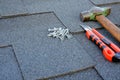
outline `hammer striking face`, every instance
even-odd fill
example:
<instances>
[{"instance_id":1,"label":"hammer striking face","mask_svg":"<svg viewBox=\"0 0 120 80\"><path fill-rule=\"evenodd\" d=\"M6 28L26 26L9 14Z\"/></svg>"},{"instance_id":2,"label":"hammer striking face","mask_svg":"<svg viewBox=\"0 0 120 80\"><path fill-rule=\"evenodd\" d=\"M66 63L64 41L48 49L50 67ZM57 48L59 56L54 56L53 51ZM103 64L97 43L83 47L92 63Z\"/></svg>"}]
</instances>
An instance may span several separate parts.
<instances>
[{"instance_id":1,"label":"hammer striking face","mask_svg":"<svg viewBox=\"0 0 120 80\"><path fill-rule=\"evenodd\" d=\"M102 15L106 16L110 14L111 10L111 8L109 7L99 8L101 7L94 7L90 9L91 10L85 11L80 13L81 20L84 21L92 20L96 20L96 16L101 15Z\"/></svg>"}]
</instances>

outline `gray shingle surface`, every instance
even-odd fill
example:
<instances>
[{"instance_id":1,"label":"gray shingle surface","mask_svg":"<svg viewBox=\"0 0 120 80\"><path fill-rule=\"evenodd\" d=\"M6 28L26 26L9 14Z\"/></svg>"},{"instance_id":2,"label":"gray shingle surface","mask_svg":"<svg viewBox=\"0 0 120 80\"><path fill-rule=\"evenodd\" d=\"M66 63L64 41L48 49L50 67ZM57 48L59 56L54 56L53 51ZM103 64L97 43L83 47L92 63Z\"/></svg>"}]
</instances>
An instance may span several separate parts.
<instances>
[{"instance_id":1,"label":"gray shingle surface","mask_svg":"<svg viewBox=\"0 0 120 80\"><path fill-rule=\"evenodd\" d=\"M100 76L99 76L95 70L90 68L90 69L85 70L80 72L69 75L64 76L52 79L49 80L94 80L92 79L97 80L102 80Z\"/></svg>"},{"instance_id":2,"label":"gray shingle surface","mask_svg":"<svg viewBox=\"0 0 120 80\"><path fill-rule=\"evenodd\" d=\"M29 13L42 12L54 11L58 18L72 31L82 30L79 26L80 22L81 24L80 19L80 15L79 15L82 10L83 12L86 8L88 11L88 9L93 6L93 4L87 0L81 0L83 1L79 0L45 0L47 1L39 0L36 1L32 0L24 0L24 3L29 12Z\"/></svg>"},{"instance_id":3,"label":"gray shingle surface","mask_svg":"<svg viewBox=\"0 0 120 80\"><path fill-rule=\"evenodd\" d=\"M35 79L52 76L84 68L91 66L94 64L90 57L91 56L97 64L96 67L95 67L105 80L119 80L120 78L119 76L120 64L111 63L105 60L102 54L100 49L86 38L84 33L74 36L78 39L79 43L74 38L70 40L65 40L64 42L60 42L60 40L46 37L48 33L47 30L48 28L59 27L65 27L58 21L57 16L65 25L67 27L73 31L80 31L83 29L78 26L81 22L79 16L80 12L87 10L89 10L92 6L96 6L89 1L91 0L35 0L0 0L0 18L4 16L19 15L19 14L30 13L34 13L39 12L44 13L39 15L26 16L8 19L0 19L0 47L5 46L11 44L13 45L21 66L22 70L24 73L25 80ZM6 65L12 64L11 66L7 66L7 71L5 72L3 71L0 75L1 76L5 74L7 75L1 79L3 80L9 77L10 80L22 79L18 70L17 64L14 59L13 53L10 48L0 48L0 52L6 53L8 54L7 59L4 55L1 61L5 58L4 60L9 61ZM108 17L113 23L120 24L120 4L116 4L114 5L107 5L112 7L112 11L110 15ZM60 79L76 79L80 77L84 78L84 75L84 74L89 76L89 70L82 73L59 78ZM120 46L120 43L115 40L109 33L104 30L100 30L100 32L102 32L119 46ZM97 28L101 27L99 23L93 21L85 22L85 24L87 24L93 27ZM110 3L110 2L118 1L120 0L111 0L107 3L108 0L104 0L104 4L111 4ZM43 12L50 12L52 11L56 14L56 18L52 13L47 14ZM14 77L8 72L12 70L13 71L14 69ZM93 76L93 74L97 74L93 71L95 70L90 70L91 73L90 76ZM103 2L103 0L98 0L100 1L95 0L98 2ZM90 79L94 80L94 77L90 77ZM76 51L71 50L72 47ZM5 70L6 66L5 68L0 66L0 68L4 68ZM102 4L95 4L98 5L104 5ZM85 49L86 51L82 50ZM80 47L82 46L83 48ZM50 52L52 53L47 53ZM2 54L5 55L7 54ZM46 67L49 66L51 67Z\"/></svg>"},{"instance_id":4,"label":"gray shingle surface","mask_svg":"<svg viewBox=\"0 0 120 80\"><path fill-rule=\"evenodd\" d=\"M11 15L21 14L25 13L29 12L27 13L45 12L54 11L55 13L58 17L65 25L71 29L71 31L77 31L82 30L79 26L80 22L81 23L79 15L80 13L81 12L85 10L89 10L91 8L89 7L95 6L87 0L82 1L78 0L72 1L74 0L67 1L63 0L65 1L60 0L62 1L52 0L54 1L46 1L38 0L40 1L28 0L22 0L24 1L24 5L22 2L23 1L17 0L19 1L15 0L9 1L4 0L2 1L1 2L1 11L0 11L2 16ZM119 18L120 10L119 11L120 8L115 8L120 6L118 3L118 6L112 6L113 10L112 8L112 13L110 14L108 18L115 23L118 24L119 22L118 23ZM99 24L93 21L89 21L91 22L86 22L86 24L88 24L92 26L95 26L96 28L101 27ZM114 18L118 19L117 22ZM12 5L7 5L10 4ZM85 4L87 5L82 5ZM25 9L24 7L25 4ZM25 10L27 9L28 11ZM117 14L118 16L115 15Z\"/></svg>"},{"instance_id":5,"label":"gray shingle surface","mask_svg":"<svg viewBox=\"0 0 120 80\"><path fill-rule=\"evenodd\" d=\"M79 45L75 38L71 38L73 39L63 41L63 42L58 39L54 39L46 36L49 32L48 33L48 28L61 27L65 28L64 27L61 23L56 17L53 13L43 13L45 14L40 14L28 16L19 17L7 19L4 19L0 20L1 29L0 30L0 42L3 43L7 43L12 44L18 60L20 64L25 80L32 80L41 78L46 77L54 76L59 74L66 73L73 71L79 70L83 68L89 67L94 65L94 63L92 59L91 58L81 46L82 45Z\"/></svg>"},{"instance_id":6,"label":"gray shingle surface","mask_svg":"<svg viewBox=\"0 0 120 80\"><path fill-rule=\"evenodd\" d=\"M117 5L112 5L111 8L111 13L108 17L108 20L109 18L112 22L120 25L120 4L115 4Z\"/></svg>"},{"instance_id":7,"label":"gray shingle surface","mask_svg":"<svg viewBox=\"0 0 120 80\"><path fill-rule=\"evenodd\" d=\"M120 64L118 63L119 64L113 63L108 62L104 57L103 58L102 52L94 43L90 41L86 38L84 37L86 37L84 33L83 33L79 35L76 35L76 37L79 41L82 46L83 44L84 49L88 52L97 63L96 67L95 67L103 78L106 80L119 80L120 78L119 74L120 74L119 68L120 70ZM103 30L99 30L101 34L102 34L108 38L112 41L117 45L120 47L120 43L113 38L106 30L102 29Z\"/></svg>"},{"instance_id":8,"label":"gray shingle surface","mask_svg":"<svg viewBox=\"0 0 120 80\"><path fill-rule=\"evenodd\" d=\"M72 30L70 31L76 31L83 30L79 27L80 23L82 23L80 19L80 12L87 10L88 10L92 7L95 6L88 0L68 0L70 1L66 0L51 0L53 1L48 0L44 1L40 0L39 1L29 0L24 0L24 3L26 7L27 8L29 13L41 12L45 12L54 11L58 18L70 29ZM117 6L110 6L114 9L112 9L113 11L111 15L110 14L108 18L114 22L114 23L118 24L120 22L118 22L113 18L119 19L120 17L118 16L116 16L115 15L120 13L120 9L119 11L120 8L116 8L119 7L119 3ZM85 24L88 24L97 28L101 27L99 23L92 21L87 21L89 22L85 22ZM112 16L113 14L114 16Z\"/></svg>"},{"instance_id":9,"label":"gray shingle surface","mask_svg":"<svg viewBox=\"0 0 120 80\"><path fill-rule=\"evenodd\" d=\"M27 12L24 6L22 1L20 0L0 0L0 15L2 16L6 16L15 15L27 13Z\"/></svg>"},{"instance_id":10,"label":"gray shingle surface","mask_svg":"<svg viewBox=\"0 0 120 80\"><path fill-rule=\"evenodd\" d=\"M7 47L5 48L0 48L0 80L22 80L22 75L21 77L20 69L18 67L18 63L16 61L14 54L12 50L12 47Z\"/></svg>"},{"instance_id":11,"label":"gray shingle surface","mask_svg":"<svg viewBox=\"0 0 120 80\"><path fill-rule=\"evenodd\" d=\"M98 56L100 57L96 57L102 61L97 60L98 64L96 67L96 68L101 76L105 79L103 80L120 80L120 75L119 77L120 71L119 72L120 68L120 64L118 63L111 63L103 59L103 57Z\"/></svg>"},{"instance_id":12,"label":"gray shingle surface","mask_svg":"<svg viewBox=\"0 0 120 80\"><path fill-rule=\"evenodd\" d=\"M96 5L102 5L111 4L120 3L120 0L89 0L92 2Z\"/></svg>"}]
</instances>

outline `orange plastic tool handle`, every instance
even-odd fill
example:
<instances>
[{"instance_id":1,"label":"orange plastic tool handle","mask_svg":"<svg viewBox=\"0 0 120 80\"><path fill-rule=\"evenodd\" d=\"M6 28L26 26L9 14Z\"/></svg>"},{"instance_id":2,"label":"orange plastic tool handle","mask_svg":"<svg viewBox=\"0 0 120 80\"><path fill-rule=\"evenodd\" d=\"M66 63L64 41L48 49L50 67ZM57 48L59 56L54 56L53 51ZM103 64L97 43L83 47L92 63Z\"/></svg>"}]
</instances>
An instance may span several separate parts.
<instances>
[{"instance_id":1,"label":"orange plastic tool handle","mask_svg":"<svg viewBox=\"0 0 120 80\"><path fill-rule=\"evenodd\" d=\"M100 38L95 35L92 31L88 30L87 29L86 34L87 38L89 39L99 46L100 49L101 47L102 51L102 52L104 56L108 61L112 62L113 57L115 54L113 50L111 49L105 44L100 40Z\"/></svg>"},{"instance_id":2,"label":"orange plastic tool handle","mask_svg":"<svg viewBox=\"0 0 120 80\"><path fill-rule=\"evenodd\" d=\"M92 32L98 36L102 41L110 47L116 52L120 52L120 48L117 46L111 41L106 38L97 31L94 29L92 29Z\"/></svg>"}]
</instances>

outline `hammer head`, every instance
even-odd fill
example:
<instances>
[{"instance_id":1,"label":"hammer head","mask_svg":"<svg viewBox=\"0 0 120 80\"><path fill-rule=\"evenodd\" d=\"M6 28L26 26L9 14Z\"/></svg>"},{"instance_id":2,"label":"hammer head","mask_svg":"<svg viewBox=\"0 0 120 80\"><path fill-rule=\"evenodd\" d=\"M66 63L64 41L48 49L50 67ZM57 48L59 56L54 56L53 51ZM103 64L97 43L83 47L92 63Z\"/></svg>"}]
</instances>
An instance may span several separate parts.
<instances>
[{"instance_id":1,"label":"hammer head","mask_svg":"<svg viewBox=\"0 0 120 80\"><path fill-rule=\"evenodd\" d=\"M99 8L101 7L94 7L90 9L91 10L85 11L80 13L81 20L84 21L92 20L96 20L96 16L101 15L102 15L106 16L110 14L111 10L111 8L109 7Z\"/></svg>"}]
</instances>

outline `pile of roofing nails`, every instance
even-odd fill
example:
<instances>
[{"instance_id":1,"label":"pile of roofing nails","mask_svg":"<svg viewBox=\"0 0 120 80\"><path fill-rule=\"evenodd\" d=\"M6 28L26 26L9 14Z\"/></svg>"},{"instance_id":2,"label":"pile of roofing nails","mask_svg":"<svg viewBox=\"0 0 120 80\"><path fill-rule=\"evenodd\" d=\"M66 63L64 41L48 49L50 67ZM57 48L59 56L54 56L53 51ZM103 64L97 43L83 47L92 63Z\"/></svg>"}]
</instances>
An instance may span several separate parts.
<instances>
[{"instance_id":1,"label":"pile of roofing nails","mask_svg":"<svg viewBox=\"0 0 120 80\"><path fill-rule=\"evenodd\" d=\"M49 32L52 32L48 34L49 37L58 38L63 41L65 38L69 38L68 39L72 38L72 34L70 34L69 29L62 29L61 27L59 28L55 28L55 27L52 29L48 29Z\"/></svg>"}]
</instances>

